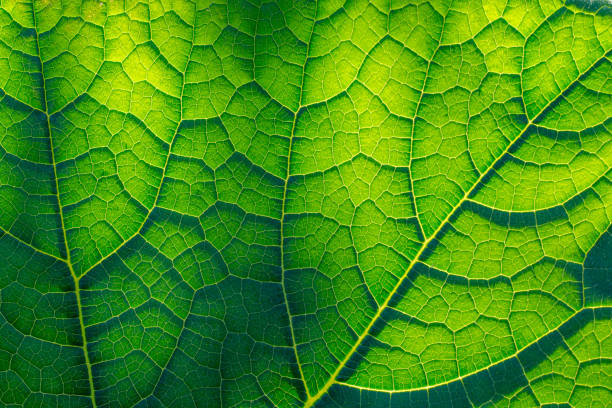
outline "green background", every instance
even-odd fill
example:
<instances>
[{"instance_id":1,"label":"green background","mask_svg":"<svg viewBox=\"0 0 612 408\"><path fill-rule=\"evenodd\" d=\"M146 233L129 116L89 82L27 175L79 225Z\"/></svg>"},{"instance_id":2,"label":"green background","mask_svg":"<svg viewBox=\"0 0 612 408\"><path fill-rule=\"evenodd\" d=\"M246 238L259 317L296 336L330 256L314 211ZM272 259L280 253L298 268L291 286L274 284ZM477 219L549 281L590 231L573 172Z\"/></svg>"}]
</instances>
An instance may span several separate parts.
<instances>
[{"instance_id":1,"label":"green background","mask_svg":"<svg viewBox=\"0 0 612 408\"><path fill-rule=\"evenodd\" d=\"M168 0L0 0L0 405L8 407L285 407L558 406L605 407L612 401L612 9L605 1L510 0L382 0L243 2Z\"/></svg>"}]
</instances>

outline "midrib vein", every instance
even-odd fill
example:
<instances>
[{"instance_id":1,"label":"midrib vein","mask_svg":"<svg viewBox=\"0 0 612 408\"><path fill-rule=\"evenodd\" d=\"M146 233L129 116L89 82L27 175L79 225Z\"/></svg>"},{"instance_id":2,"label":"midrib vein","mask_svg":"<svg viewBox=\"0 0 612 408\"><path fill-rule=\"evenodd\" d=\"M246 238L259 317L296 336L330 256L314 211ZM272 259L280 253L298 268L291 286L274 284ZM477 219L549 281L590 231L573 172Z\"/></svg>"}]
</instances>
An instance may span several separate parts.
<instances>
[{"instance_id":1,"label":"midrib vein","mask_svg":"<svg viewBox=\"0 0 612 408\"><path fill-rule=\"evenodd\" d=\"M291 156L298 115L302 107L303 94L306 65L308 60L312 38L317 19L318 4L318 0L316 0L311 32L307 41L305 57L301 76L299 102L294 114L290 135L286 171L284 183L280 221L280 239L281 275L281 283L284 301L291 334L291 344L299 373L307 398L310 400L311 396L306 379L304 375L300 361L295 338L295 333L285 285L285 273L286 269L285 265L284 242L284 231L288 184L290 176ZM257 38L257 29L255 35L255 43ZM257 50L254 46L254 55Z\"/></svg>"},{"instance_id":2,"label":"midrib vein","mask_svg":"<svg viewBox=\"0 0 612 408\"><path fill-rule=\"evenodd\" d=\"M36 47L40 64L43 92L44 110L49 138L51 156L55 186L55 192L58 206L60 221L66 257L64 261L68 268L73 281L76 300L79 324L82 342L81 346L87 371L90 393L90 397L93 408L97 407L95 396L95 390L93 381L92 368L88 353L88 348L82 308L81 296L79 282L79 278L75 273L68 244L63 211L59 190L59 184L57 174L57 169L48 107L45 77L44 70L44 64L40 53L39 36L36 13L33 1L32 3L32 11L34 28L36 35Z\"/></svg>"},{"instance_id":3,"label":"midrib vein","mask_svg":"<svg viewBox=\"0 0 612 408\"><path fill-rule=\"evenodd\" d=\"M304 408L308 408L314 405L329 389L335 383L338 376L344 368L346 364L355 353L372 328L397 292L416 263L420 261L421 256L428 247L430 243L434 241L447 223L458 211L462 205L481 183L489 173L497 164L515 145L523 136L540 118L547 110L551 106L571 88L586 75L598 64L610 54L610 50L608 50L580 74L576 79L572 81L543 107L525 126L521 132L510 142L506 148L489 166L479 177L470 188L448 214L433 233L425 240L405 271L375 314L360 336L329 378L323 387L313 396L306 401Z\"/></svg>"}]
</instances>

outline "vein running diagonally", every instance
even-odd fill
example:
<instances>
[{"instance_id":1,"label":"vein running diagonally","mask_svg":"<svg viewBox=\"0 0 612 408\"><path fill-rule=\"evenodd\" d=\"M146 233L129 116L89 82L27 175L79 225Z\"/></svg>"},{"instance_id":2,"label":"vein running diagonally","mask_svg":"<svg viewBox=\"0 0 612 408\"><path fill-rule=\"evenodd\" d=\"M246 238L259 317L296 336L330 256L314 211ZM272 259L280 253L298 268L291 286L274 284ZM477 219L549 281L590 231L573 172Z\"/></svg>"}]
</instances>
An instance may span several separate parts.
<instances>
[{"instance_id":1,"label":"vein running diagonally","mask_svg":"<svg viewBox=\"0 0 612 408\"><path fill-rule=\"evenodd\" d=\"M40 254L54 259L63 263L67 262L67 259L53 254L38 248L30 243L29 243L16 235L12 233L8 230L0 226L0 235L6 235L26 246L33 251Z\"/></svg>"},{"instance_id":2,"label":"vein running diagonally","mask_svg":"<svg viewBox=\"0 0 612 408\"><path fill-rule=\"evenodd\" d=\"M525 126L521 132L510 142L506 148L489 166L474 183L470 189L466 191L464 195L448 214L438 227L423 243L404 273L397 282L359 337L321 389L313 396L308 399L305 404L305 408L312 407L321 397L325 395L331 386L336 383L336 379L348 362L353 356L389 304L391 300L397 292L414 266L419 262L423 254L430 244L435 241L438 236L444 228L460 209L464 203L478 187L506 154L520 141L525 133L547 112L548 108L552 106L569 90L579 81L587 75L596 66L611 55L612 51L608 50L592 64L579 76L560 92L556 97L551 99Z\"/></svg>"},{"instance_id":3,"label":"vein running diagonally","mask_svg":"<svg viewBox=\"0 0 612 408\"><path fill-rule=\"evenodd\" d=\"M141 233L144 227L147 223L153 211L157 208L166 174L170 161L170 157L172 153L172 149L174 142L176 139L182 123L183 123L183 111L182 107L183 101L183 97L185 86L185 73L182 73L182 82L180 96L179 100L181 105L180 116L176 128L168 145L168 153L161 174L160 183L151 207L147 212L140 225L132 235L127 238L113 250L106 255L101 257L98 261L93 264L80 274L79 279L85 276L96 267L115 254L129 242ZM191 46L187 60L187 64L190 61L193 53L195 38L195 22L194 22Z\"/></svg>"},{"instance_id":4,"label":"vein running diagonally","mask_svg":"<svg viewBox=\"0 0 612 408\"><path fill-rule=\"evenodd\" d=\"M423 386L411 389L410 391L420 391L429 390L450 384L456 381L460 381L486 371L493 367L518 357L523 352L535 344L557 332L564 327L571 325L572 321L576 319L579 315L588 311L594 311L599 309L606 310L610 310L610 308L605 306L593 306L591 307L583 307L573 313L563 321L556 327L549 330L541 336L520 349L518 349L512 354L500 360L474 371L437 384ZM380 391L378 390L352 384L346 384L342 383L343 386L369 391ZM386 393L392 394L405 392L405 390L387 390Z\"/></svg>"}]
</instances>

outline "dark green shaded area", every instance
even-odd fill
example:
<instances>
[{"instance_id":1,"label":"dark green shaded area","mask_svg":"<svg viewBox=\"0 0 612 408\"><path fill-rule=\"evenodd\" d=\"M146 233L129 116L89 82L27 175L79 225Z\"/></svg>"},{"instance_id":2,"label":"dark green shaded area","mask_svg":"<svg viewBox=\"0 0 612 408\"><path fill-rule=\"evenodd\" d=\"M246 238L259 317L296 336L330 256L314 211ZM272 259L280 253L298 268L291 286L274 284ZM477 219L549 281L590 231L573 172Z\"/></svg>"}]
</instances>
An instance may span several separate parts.
<instances>
[{"instance_id":1,"label":"dark green shaded area","mask_svg":"<svg viewBox=\"0 0 612 408\"><path fill-rule=\"evenodd\" d=\"M612 230L608 228L608 231L602 235L586 257L584 267L585 304L591 306L608 306L612 300Z\"/></svg>"}]
</instances>

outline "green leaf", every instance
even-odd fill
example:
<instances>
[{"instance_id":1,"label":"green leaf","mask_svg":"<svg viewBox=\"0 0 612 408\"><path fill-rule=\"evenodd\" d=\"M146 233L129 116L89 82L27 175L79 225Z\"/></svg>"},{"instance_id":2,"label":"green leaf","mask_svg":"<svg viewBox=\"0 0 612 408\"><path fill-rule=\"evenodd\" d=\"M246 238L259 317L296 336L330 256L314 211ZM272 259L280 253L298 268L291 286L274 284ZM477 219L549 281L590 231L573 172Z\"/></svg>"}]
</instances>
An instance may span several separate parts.
<instances>
[{"instance_id":1,"label":"green leaf","mask_svg":"<svg viewBox=\"0 0 612 408\"><path fill-rule=\"evenodd\" d=\"M612 397L612 9L606 0L452 0L211 2L163 0L0 0L0 255L0 405L10 407L214 407L218 406L341 407L606 405Z\"/></svg>"}]
</instances>

